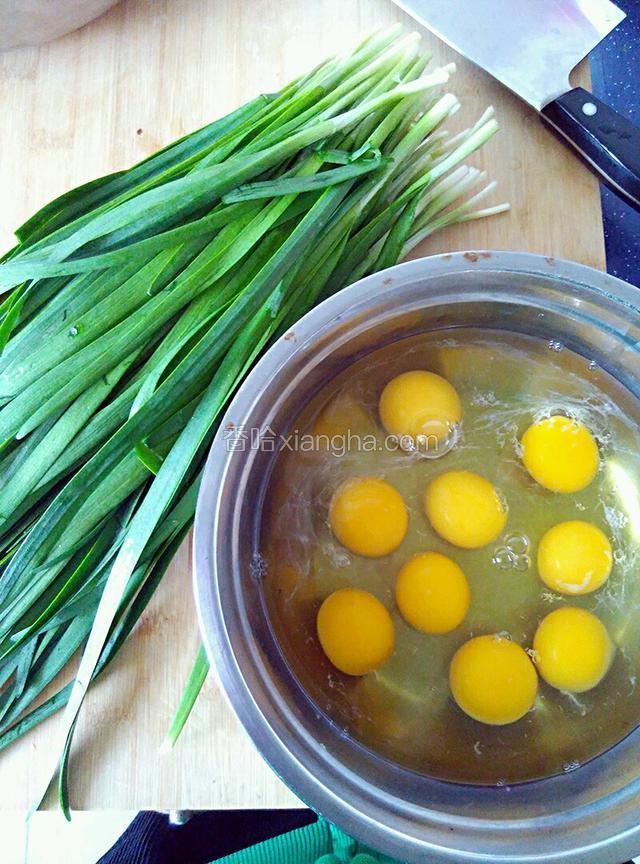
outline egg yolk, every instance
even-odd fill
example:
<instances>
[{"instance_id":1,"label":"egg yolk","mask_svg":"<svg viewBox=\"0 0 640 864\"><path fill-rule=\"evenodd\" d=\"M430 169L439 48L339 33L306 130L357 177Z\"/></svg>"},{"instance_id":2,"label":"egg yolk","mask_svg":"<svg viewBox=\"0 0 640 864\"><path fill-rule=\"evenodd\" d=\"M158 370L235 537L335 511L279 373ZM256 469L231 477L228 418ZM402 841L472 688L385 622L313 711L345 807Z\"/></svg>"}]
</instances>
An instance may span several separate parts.
<instances>
[{"instance_id":1,"label":"egg yolk","mask_svg":"<svg viewBox=\"0 0 640 864\"><path fill-rule=\"evenodd\" d=\"M468 471L451 471L440 475L430 482L426 490L424 502L426 514L434 530L444 539L456 546L469 549L482 547L496 539L504 528L507 518L506 508L496 489L486 478Z\"/></svg>"},{"instance_id":2,"label":"egg yolk","mask_svg":"<svg viewBox=\"0 0 640 864\"><path fill-rule=\"evenodd\" d=\"M312 602L317 596L317 586L313 574L305 574L299 569L288 564L279 564L268 571L272 581L272 586L277 599L284 604L288 604L295 598L296 604L300 605Z\"/></svg>"},{"instance_id":3,"label":"egg yolk","mask_svg":"<svg viewBox=\"0 0 640 864\"><path fill-rule=\"evenodd\" d=\"M587 594L600 588L608 578L612 567L612 551L610 543L605 534L596 526L587 522L577 520L559 523L547 531L543 536L538 547L537 560L538 573L545 584L554 591L564 594Z\"/></svg>"},{"instance_id":4,"label":"egg yolk","mask_svg":"<svg viewBox=\"0 0 640 864\"><path fill-rule=\"evenodd\" d=\"M614 653L613 644L603 623L592 612L576 607L562 607L548 614L539 625L535 634L533 645L536 663L539 673L548 684L562 691L578 693L592 689L601 681L609 669Z\"/></svg>"},{"instance_id":5,"label":"egg yolk","mask_svg":"<svg viewBox=\"0 0 640 864\"><path fill-rule=\"evenodd\" d=\"M405 537L408 525L407 509L401 496L394 487L379 478L371 477L357 477L346 481L337 488L330 503L329 515L332 531L341 544L356 554L368 557L379 557L389 554L397 548Z\"/></svg>"},{"instance_id":6,"label":"egg yolk","mask_svg":"<svg viewBox=\"0 0 640 864\"><path fill-rule=\"evenodd\" d=\"M398 575L395 590L396 601L403 618L412 626L422 632L430 634L444 634L454 629L465 619L469 606L469 587L464 573L460 567L448 557L436 552L429 552L416 555L403 566Z\"/></svg>"},{"instance_id":7,"label":"egg yolk","mask_svg":"<svg viewBox=\"0 0 640 864\"><path fill-rule=\"evenodd\" d=\"M454 425L460 422L462 414L460 400L456 391L448 381L435 373L421 370L415 370L401 374L394 378L385 386L379 401L379 413L382 424L388 433L399 438L406 436L413 439L414 443L429 448L433 440L435 444L449 436Z\"/></svg>"},{"instance_id":8,"label":"egg yolk","mask_svg":"<svg viewBox=\"0 0 640 864\"><path fill-rule=\"evenodd\" d=\"M393 622L387 609L375 596L363 590L352 588L344 588L336 591L326 598L322 604L317 617L317 632L323 651L334 666L345 674L359 676L377 669L389 658L393 650L395 638Z\"/></svg>"},{"instance_id":9,"label":"egg yolk","mask_svg":"<svg viewBox=\"0 0 640 864\"><path fill-rule=\"evenodd\" d=\"M366 410L350 395L345 393L339 393L334 399L330 401L317 417L312 428L313 434L318 437L317 445L321 449L328 449L336 438L344 438L350 434L360 434L372 425Z\"/></svg>"},{"instance_id":10,"label":"egg yolk","mask_svg":"<svg viewBox=\"0 0 640 864\"><path fill-rule=\"evenodd\" d=\"M450 664L449 681L452 695L459 707L473 719L492 725L504 725L517 721L530 710L536 697L538 680L534 666L526 652L514 642L498 635L486 635L471 639L461 646L455 654Z\"/></svg>"},{"instance_id":11,"label":"egg yolk","mask_svg":"<svg viewBox=\"0 0 640 864\"><path fill-rule=\"evenodd\" d=\"M545 419L530 426L522 436L522 460L529 474L541 485L550 490L562 493L573 493L586 488L594 478L599 466L599 456L597 444L591 433L584 425L573 419L563 416L557 415Z\"/></svg>"}]
</instances>

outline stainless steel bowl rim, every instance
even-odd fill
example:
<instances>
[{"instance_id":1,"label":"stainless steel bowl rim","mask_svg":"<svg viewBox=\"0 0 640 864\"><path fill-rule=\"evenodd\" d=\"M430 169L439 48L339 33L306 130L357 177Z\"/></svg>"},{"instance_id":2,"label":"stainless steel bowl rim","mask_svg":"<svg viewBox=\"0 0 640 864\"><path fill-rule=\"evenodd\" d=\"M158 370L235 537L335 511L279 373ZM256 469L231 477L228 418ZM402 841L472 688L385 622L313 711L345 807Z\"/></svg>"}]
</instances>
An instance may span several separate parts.
<instances>
[{"instance_id":1,"label":"stainless steel bowl rim","mask_svg":"<svg viewBox=\"0 0 640 864\"><path fill-rule=\"evenodd\" d=\"M372 846L403 860L422 861L427 853L433 862L478 862L499 861L515 863L560 861L584 864L614 864L635 855L640 849L640 824L635 824L640 810L640 778L606 800L609 807L620 802L635 814L608 837L605 829L593 841L568 849L564 846L555 854L523 846L489 856L482 849L456 848L450 837L457 832L468 836L488 827L486 821L461 813L428 810L433 835L429 842L414 843L404 832L384 822L319 781L310 766L294 756L285 741L280 738L257 703L237 663L215 587L213 549L221 489L230 455L219 431L207 459L199 493L194 532L194 586L199 622L206 649L232 707L264 758L291 789L310 806ZM337 321L356 306L387 290L390 284L399 287L425 277L479 270L540 276L600 291L637 312L640 300L637 288L598 270L569 261L525 253L494 251L474 251L444 254L410 261L364 278L326 300L297 322L291 334L284 335L260 360L236 394L219 428L224 429L229 419L246 416L257 394L322 327ZM560 828L554 815L533 820L510 820L503 825L491 825L493 831L551 831ZM571 812L573 819L597 821L603 817L603 803L598 801ZM351 777L352 789L357 789L357 776ZM410 806L404 818L412 819Z\"/></svg>"}]
</instances>

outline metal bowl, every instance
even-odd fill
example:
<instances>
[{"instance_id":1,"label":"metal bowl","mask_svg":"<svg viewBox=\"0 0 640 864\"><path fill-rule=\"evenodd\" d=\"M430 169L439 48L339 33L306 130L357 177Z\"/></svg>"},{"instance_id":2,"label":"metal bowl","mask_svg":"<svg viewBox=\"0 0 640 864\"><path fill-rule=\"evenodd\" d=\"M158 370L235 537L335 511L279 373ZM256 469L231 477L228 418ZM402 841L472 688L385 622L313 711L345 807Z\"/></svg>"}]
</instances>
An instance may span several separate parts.
<instances>
[{"instance_id":1,"label":"metal bowl","mask_svg":"<svg viewBox=\"0 0 640 864\"><path fill-rule=\"evenodd\" d=\"M310 699L287 666L271 629L262 596L262 572L257 558L263 496L275 454L263 449L229 447L228 429L269 429L275 436L287 434L300 409L339 371L374 349L405 336L452 326L496 327L556 340L596 361L638 397L640 388L640 313L637 288L581 265L525 254L502 252L467 252L414 260L361 280L318 306L275 344L253 370L231 404L209 455L200 491L195 526L195 586L203 639L234 709L267 762L307 804L367 844L401 860L415 862L545 862L617 864L640 851L640 730L636 730L608 752L569 774L512 786L482 787L456 785L420 775L375 755L332 723Z\"/></svg>"}]
</instances>

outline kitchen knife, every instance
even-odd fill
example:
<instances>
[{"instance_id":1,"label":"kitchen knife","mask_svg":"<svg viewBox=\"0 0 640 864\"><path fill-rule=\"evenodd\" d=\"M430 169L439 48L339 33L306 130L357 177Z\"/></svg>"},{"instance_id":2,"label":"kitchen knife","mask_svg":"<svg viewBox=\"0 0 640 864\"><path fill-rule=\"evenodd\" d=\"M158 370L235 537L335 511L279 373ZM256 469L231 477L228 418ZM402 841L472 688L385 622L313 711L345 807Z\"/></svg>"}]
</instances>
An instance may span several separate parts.
<instances>
[{"instance_id":1,"label":"kitchen knife","mask_svg":"<svg viewBox=\"0 0 640 864\"><path fill-rule=\"evenodd\" d=\"M640 210L640 129L583 88L570 88L569 73L601 40L625 18L625 14L609 0L394 0L398 5L457 51L488 72L533 107L615 191Z\"/></svg>"}]
</instances>

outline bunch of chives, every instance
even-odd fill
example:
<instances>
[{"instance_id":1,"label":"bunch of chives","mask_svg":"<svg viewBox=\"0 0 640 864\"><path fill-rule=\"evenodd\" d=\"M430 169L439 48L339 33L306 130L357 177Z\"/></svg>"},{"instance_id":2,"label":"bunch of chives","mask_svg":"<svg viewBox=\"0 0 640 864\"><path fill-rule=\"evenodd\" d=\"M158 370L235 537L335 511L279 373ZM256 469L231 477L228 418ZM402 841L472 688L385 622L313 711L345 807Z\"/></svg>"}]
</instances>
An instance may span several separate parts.
<instances>
[{"instance_id":1,"label":"bunch of chives","mask_svg":"<svg viewBox=\"0 0 640 864\"><path fill-rule=\"evenodd\" d=\"M0 264L0 483L0 750L66 705L59 753L61 803L67 813L66 766L73 730L88 686L109 664L137 622L192 523L203 461L227 402L258 356L286 329L320 300L364 275L392 265L428 235L449 224L496 213L506 208L477 206L492 189L481 172L462 163L498 129L489 109L471 129L451 137L442 125L460 107L454 96L441 92L453 68L425 72L429 57L419 51L416 35L400 38L391 30L368 37L349 57L329 60L277 93L261 96L131 168L76 188L42 208L16 232L18 243ZM206 675L207 661L201 650L169 735L175 741ZM83 657L72 681L42 702L41 694L80 649Z\"/></svg>"}]
</instances>

